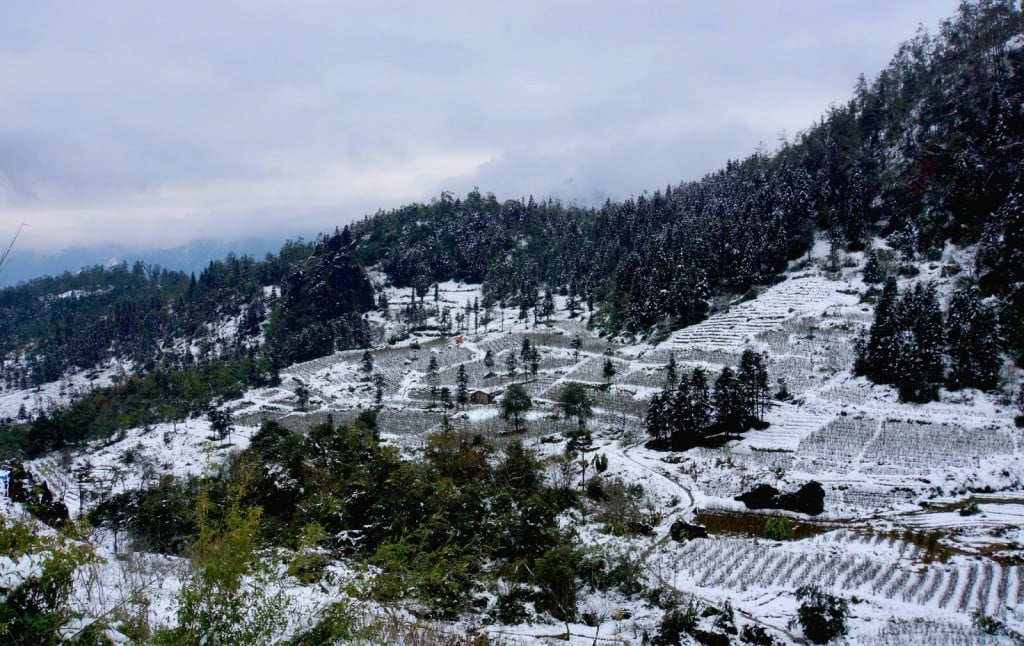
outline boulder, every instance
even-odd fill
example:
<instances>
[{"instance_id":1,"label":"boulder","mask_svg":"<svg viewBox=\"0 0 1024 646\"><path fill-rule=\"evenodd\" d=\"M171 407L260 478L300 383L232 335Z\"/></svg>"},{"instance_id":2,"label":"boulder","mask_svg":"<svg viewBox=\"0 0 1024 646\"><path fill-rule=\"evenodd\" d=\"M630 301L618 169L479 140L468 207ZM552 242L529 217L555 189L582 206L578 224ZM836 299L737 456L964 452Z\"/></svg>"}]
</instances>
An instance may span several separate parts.
<instances>
[{"instance_id":1,"label":"boulder","mask_svg":"<svg viewBox=\"0 0 1024 646\"><path fill-rule=\"evenodd\" d=\"M688 523L684 521L675 521L670 528L670 534L673 540L677 541L688 540L696 538L708 538L708 533L705 527L698 525Z\"/></svg>"},{"instance_id":2,"label":"boulder","mask_svg":"<svg viewBox=\"0 0 1024 646\"><path fill-rule=\"evenodd\" d=\"M745 494L736 497L735 500L742 502L750 509L778 509L811 515L821 514L824 510L824 489L820 483L812 481L800 487L797 491L790 493L782 493L771 485L761 484Z\"/></svg>"}]
</instances>

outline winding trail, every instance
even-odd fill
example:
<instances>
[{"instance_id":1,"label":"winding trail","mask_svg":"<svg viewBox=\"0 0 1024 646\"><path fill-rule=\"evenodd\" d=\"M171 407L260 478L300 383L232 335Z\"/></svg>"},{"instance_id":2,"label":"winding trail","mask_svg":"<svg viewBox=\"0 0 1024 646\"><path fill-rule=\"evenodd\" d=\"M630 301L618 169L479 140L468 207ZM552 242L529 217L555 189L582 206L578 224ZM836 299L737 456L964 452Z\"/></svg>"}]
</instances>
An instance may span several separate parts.
<instances>
[{"instance_id":1,"label":"winding trail","mask_svg":"<svg viewBox=\"0 0 1024 646\"><path fill-rule=\"evenodd\" d=\"M690 488L661 471L630 455L630 451L642 445L643 440L621 448L619 455L626 460L669 483L676 490L686 495L689 504L676 506L662 521L661 526L667 528L662 535L641 553L640 559L645 569L662 587L680 594L688 594L710 605L717 605L716 601L703 596L692 590L681 590L675 586L675 581L667 581L657 569L653 567L650 561L651 554L671 540L670 520L696 510L696 500ZM806 640L800 636L793 633L785 626L778 626L767 622L740 607L734 606L734 611L749 622L786 636L792 643L807 644Z\"/></svg>"}]
</instances>

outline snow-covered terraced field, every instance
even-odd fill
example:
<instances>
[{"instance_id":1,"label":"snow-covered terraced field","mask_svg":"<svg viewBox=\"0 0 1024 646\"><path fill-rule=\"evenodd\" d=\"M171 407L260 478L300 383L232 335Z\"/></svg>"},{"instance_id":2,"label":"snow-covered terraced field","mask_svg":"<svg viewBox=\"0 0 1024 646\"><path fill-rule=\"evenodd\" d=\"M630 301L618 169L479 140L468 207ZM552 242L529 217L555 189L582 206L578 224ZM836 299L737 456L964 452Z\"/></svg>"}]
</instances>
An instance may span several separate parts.
<instances>
[{"instance_id":1,"label":"snow-covered terraced field","mask_svg":"<svg viewBox=\"0 0 1024 646\"><path fill-rule=\"evenodd\" d=\"M802 408L785 403L781 403L769 409L764 419L771 425L767 429L749 433L742 442L755 449L771 451L775 450L796 451L804 438L826 425L831 417L827 414L808 411Z\"/></svg>"},{"instance_id":2,"label":"snow-covered terraced field","mask_svg":"<svg viewBox=\"0 0 1024 646\"><path fill-rule=\"evenodd\" d=\"M623 374L618 375L615 379L616 383L633 386L639 386L648 389L658 390L667 386L666 371L662 365L646 365L639 368L634 368Z\"/></svg>"},{"instance_id":3,"label":"snow-covered terraced field","mask_svg":"<svg viewBox=\"0 0 1024 646\"><path fill-rule=\"evenodd\" d=\"M1020 565L1003 566L995 562L956 557L945 563L922 563L919 547L902 541L866 542L840 532L828 534L796 543L782 543L760 539L718 537L712 540L693 540L665 551L661 557L677 588L696 586L709 594L731 595L734 590L744 599L773 591L784 594L805 584L822 585L844 595L854 594L872 603L899 600L903 616L926 618L939 610L960 613L980 612L993 616L1013 615L1020 619L1022 612L1018 607L1024 599L1024 571Z\"/></svg>"},{"instance_id":4,"label":"snow-covered terraced field","mask_svg":"<svg viewBox=\"0 0 1024 646\"><path fill-rule=\"evenodd\" d=\"M856 470L865 451L878 432L878 422L867 418L846 416L838 417L828 424L807 436L799 445L797 450L800 459L809 463L808 470L846 474Z\"/></svg>"},{"instance_id":5,"label":"snow-covered terraced field","mask_svg":"<svg viewBox=\"0 0 1024 646\"><path fill-rule=\"evenodd\" d=\"M926 473L938 469L959 468L969 470L978 470L983 460L990 457L1012 454L1014 446L1009 429L965 429L956 425L928 423L910 423L899 421L887 421L882 424L879 434L864 452L863 457L867 470L880 475L891 474Z\"/></svg>"},{"instance_id":6,"label":"snow-covered terraced field","mask_svg":"<svg viewBox=\"0 0 1024 646\"><path fill-rule=\"evenodd\" d=\"M672 334L667 344L671 348L681 348L696 347L734 352L753 342L758 335L768 331L780 329L784 322L799 316L819 315L836 301L836 291L841 285L815 273L792 277L765 290L758 298L732 306L727 312L714 316L706 321L680 330ZM856 303L856 297L844 294L841 303Z\"/></svg>"}]
</instances>

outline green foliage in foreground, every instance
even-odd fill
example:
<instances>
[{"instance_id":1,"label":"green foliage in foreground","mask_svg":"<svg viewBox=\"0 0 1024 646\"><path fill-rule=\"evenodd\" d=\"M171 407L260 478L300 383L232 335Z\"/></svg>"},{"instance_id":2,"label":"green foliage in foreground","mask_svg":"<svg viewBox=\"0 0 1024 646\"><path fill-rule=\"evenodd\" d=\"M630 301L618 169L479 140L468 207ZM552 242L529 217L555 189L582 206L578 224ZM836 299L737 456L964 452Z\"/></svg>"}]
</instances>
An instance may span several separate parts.
<instances>
[{"instance_id":1,"label":"green foliage in foreground","mask_svg":"<svg viewBox=\"0 0 1024 646\"><path fill-rule=\"evenodd\" d=\"M268 572L261 571L256 549L261 512L260 507L244 507L241 502L247 488L247 477L243 476L232 484L228 506L219 515L210 494L208 485L200 489L195 508L197 534L191 551L193 572L179 594L178 627L157 633L156 640L158 644L246 644L269 643L286 623L287 600L282 592L270 593Z\"/></svg>"},{"instance_id":2,"label":"green foliage in foreground","mask_svg":"<svg viewBox=\"0 0 1024 646\"><path fill-rule=\"evenodd\" d=\"M61 642L57 631L79 616L69 605L73 573L79 566L94 562L96 558L91 549L75 544L61 535L50 536L38 533L29 525L0 517L0 565L22 575L6 576L0 584L0 642L15 645L21 644L32 645ZM68 634L68 641L75 643L99 643L98 635L91 635L101 627L98 623L90 629L83 629L82 634Z\"/></svg>"},{"instance_id":3,"label":"green foliage in foreground","mask_svg":"<svg viewBox=\"0 0 1024 646\"><path fill-rule=\"evenodd\" d=\"M799 588L796 592L796 597L800 604L796 620L802 628L805 635L812 643L826 643L846 633L849 613L848 602L844 599L829 594L815 586L807 585Z\"/></svg>"},{"instance_id":4,"label":"green foliage in foreground","mask_svg":"<svg viewBox=\"0 0 1024 646\"><path fill-rule=\"evenodd\" d=\"M790 521L787 517L780 515L775 515L768 518L765 524L764 537L771 540L785 541L792 539L792 529Z\"/></svg>"},{"instance_id":5,"label":"green foliage in foreground","mask_svg":"<svg viewBox=\"0 0 1024 646\"><path fill-rule=\"evenodd\" d=\"M303 436L267 421L244 450L213 479L183 482L167 478L152 490L123 495L99 507L93 522L126 529L135 541L160 551L193 554L202 575L194 582L196 595L208 596L203 585L220 591L231 586L206 582L212 562L234 558L254 548L285 547L294 555L288 571L307 583L317 581L331 561L344 556L375 568L376 574L360 595L380 601L409 603L421 617L449 618L467 610L472 596L491 584L516 590L536 608L560 619L574 619L579 586L619 587L631 595L639 589L636 567L620 568L620 558L595 556L578 550L571 534L559 528L558 515L579 502L576 492L545 484L541 462L517 441L498 451L479 436L450 432L432 435L420 461L404 460L394 448L379 444L372 429L360 421L351 427L335 427L329 419ZM209 509L225 509L217 540L251 537L253 544L238 544L226 551L210 548ZM349 629L333 619L320 628L329 632Z\"/></svg>"}]
</instances>

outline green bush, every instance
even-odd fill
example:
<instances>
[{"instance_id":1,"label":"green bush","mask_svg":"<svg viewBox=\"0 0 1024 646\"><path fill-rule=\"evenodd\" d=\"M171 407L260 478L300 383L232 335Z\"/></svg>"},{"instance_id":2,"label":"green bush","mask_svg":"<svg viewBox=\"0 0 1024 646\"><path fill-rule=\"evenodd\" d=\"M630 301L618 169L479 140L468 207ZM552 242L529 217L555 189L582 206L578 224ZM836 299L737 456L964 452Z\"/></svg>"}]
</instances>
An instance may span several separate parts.
<instances>
[{"instance_id":1,"label":"green bush","mask_svg":"<svg viewBox=\"0 0 1024 646\"><path fill-rule=\"evenodd\" d=\"M792 539L792 529L790 521L786 516L776 515L767 519L764 531L764 537L771 540L785 541Z\"/></svg>"},{"instance_id":2,"label":"green bush","mask_svg":"<svg viewBox=\"0 0 1024 646\"><path fill-rule=\"evenodd\" d=\"M156 485L146 490L125 492L104 500L89 512L89 521L95 525L102 525L116 532L127 530L132 538L136 549L179 555L185 553L196 530L195 517L195 505L201 483L199 479L180 480L170 474L161 477ZM212 488L209 495L216 495Z\"/></svg>"},{"instance_id":3,"label":"green bush","mask_svg":"<svg viewBox=\"0 0 1024 646\"><path fill-rule=\"evenodd\" d=\"M502 624L511 625L522 623L530 617L525 603L529 598L529 591L524 586L512 584L506 592L498 595L496 605L497 618Z\"/></svg>"},{"instance_id":4,"label":"green bush","mask_svg":"<svg viewBox=\"0 0 1024 646\"><path fill-rule=\"evenodd\" d=\"M981 610L976 609L971 612L975 627L987 635L1005 635L1014 636L1010 629L1002 621L995 617L984 614Z\"/></svg>"},{"instance_id":5,"label":"green bush","mask_svg":"<svg viewBox=\"0 0 1024 646\"><path fill-rule=\"evenodd\" d=\"M58 631L74 619L81 619L84 615L72 611L68 602L72 587L72 576L77 568L99 560L91 549L69 541L63 535L49 536L39 534L29 525L0 517L0 563L20 575L7 577L0 587L0 643L15 645L33 645L61 642ZM94 622L91 634L105 627L103 622ZM75 639L85 637L85 629L81 634L72 635Z\"/></svg>"},{"instance_id":6,"label":"green bush","mask_svg":"<svg viewBox=\"0 0 1024 646\"><path fill-rule=\"evenodd\" d=\"M579 565L580 556L570 544L563 543L547 551L536 563L534 581L542 590L537 604L539 609L548 612L557 619L570 622L576 618L577 610L578 584L577 586L576 572Z\"/></svg>"},{"instance_id":7,"label":"green bush","mask_svg":"<svg viewBox=\"0 0 1024 646\"><path fill-rule=\"evenodd\" d=\"M603 483L598 512L595 519L604 524L603 531L616 536L641 535L649 535L661 520L660 513L654 509L642 486L635 483L629 484L617 477Z\"/></svg>"},{"instance_id":8,"label":"green bush","mask_svg":"<svg viewBox=\"0 0 1024 646\"><path fill-rule=\"evenodd\" d=\"M693 634L697 629L700 616L700 604L691 598L685 605L677 605L666 610L659 627L658 633L651 642L657 646L677 646L682 643L682 635L687 634Z\"/></svg>"},{"instance_id":9,"label":"green bush","mask_svg":"<svg viewBox=\"0 0 1024 646\"><path fill-rule=\"evenodd\" d=\"M420 601L429 610L428 614L436 618L452 618L467 607L471 589L475 583L475 560L473 554L454 545L445 545L433 550L427 548L426 528L422 528L398 541L388 541L381 545L371 559L371 563L381 569L373 584L373 598L382 601L392 601L402 599L414 599Z\"/></svg>"},{"instance_id":10,"label":"green bush","mask_svg":"<svg viewBox=\"0 0 1024 646\"><path fill-rule=\"evenodd\" d=\"M580 578L591 587L596 590L602 590L617 589L627 596L637 594L643 590L643 575L644 571L642 562L628 552L614 552L607 548L592 547L582 553L579 569Z\"/></svg>"},{"instance_id":11,"label":"green bush","mask_svg":"<svg viewBox=\"0 0 1024 646\"><path fill-rule=\"evenodd\" d=\"M966 516L970 516L980 514L981 510L979 505L977 501L972 497L959 511L959 515L966 517Z\"/></svg>"},{"instance_id":12,"label":"green bush","mask_svg":"<svg viewBox=\"0 0 1024 646\"><path fill-rule=\"evenodd\" d=\"M280 592L275 594L268 591L272 581L267 569L262 569L256 551L261 512L259 507L243 508L239 502L246 496L248 481L242 478L231 493L230 501L222 517L217 515L207 487L201 490L196 503L197 534L192 549L192 564L195 571L179 592L178 627L158 632L155 640L160 644L245 644L268 643L274 639L286 623L287 598Z\"/></svg>"},{"instance_id":13,"label":"green bush","mask_svg":"<svg viewBox=\"0 0 1024 646\"><path fill-rule=\"evenodd\" d=\"M326 540L327 536L323 527L317 523L311 523L305 527L301 541L288 566L288 573L296 578L304 584L310 584L320 579L331 561L331 554L328 550L321 548L320 544Z\"/></svg>"},{"instance_id":14,"label":"green bush","mask_svg":"<svg viewBox=\"0 0 1024 646\"><path fill-rule=\"evenodd\" d=\"M846 633L847 629L847 621L849 613L848 604L846 600L827 593L815 586L807 585L799 588L796 592L796 597L800 604L796 618L807 638L814 643L826 643Z\"/></svg>"},{"instance_id":15,"label":"green bush","mask_svg":"<svg viewBox=\"0 0 1024 646\"><path fill-rule=\"evenodd\" d=\"M377 643L373 630L366 625L365 617L349 601L338 601L323 609L318 615L318 621L314 626L294 636L286 643L290 646L320 646L326 644L361 643Z\"/></svg>"}]
</instances>

